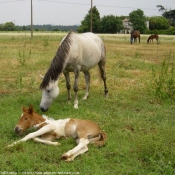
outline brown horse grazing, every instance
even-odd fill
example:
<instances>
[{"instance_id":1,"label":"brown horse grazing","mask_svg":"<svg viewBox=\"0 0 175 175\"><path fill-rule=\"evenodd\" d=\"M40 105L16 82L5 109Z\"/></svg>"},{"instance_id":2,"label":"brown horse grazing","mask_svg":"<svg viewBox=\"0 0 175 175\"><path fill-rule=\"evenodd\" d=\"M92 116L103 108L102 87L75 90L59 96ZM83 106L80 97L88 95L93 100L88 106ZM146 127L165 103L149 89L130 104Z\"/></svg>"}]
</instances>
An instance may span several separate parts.
<instances>
[{"instance_id":1,"label":"brown horse grazing","mask_svg":"<svg viewBox=\"0 0 175 175\"><path fill-rule=\"evenodd\" d=\"M137 40L138 37L139 41L140 44L140 32L137 30L135 30L131 32L130 42L132 45L134 39L134 44Z\"/></svg>"},{"instance_id":2,"label":"brown horse grazing","mask_svg":"<svg viewBox=\"0 0 175 175\"><path fill-rule=\"evenodd\" d=\"M147 43L150 43L152 41L153 44L153 39L157 39L156 40L158 44L159 36L156 34L152 35L150 35L147 40Z\"/></svg>"},{"instance_id":3,"label":"brown horse grazing","mask_svg":"<svg viewBox=\"0 0 175 175\"><path fill-rule=\"evenodd\" d=\"M33 111L33 107L31 104L28 109L24 107L23 108L23 112L18 123L15 127L14 129L16 133L20 134L27 130L29 128L34 126L38 129L37 131L29 134L22 139L7 146L7 147L11 147L17 144L18 143L26 141L30 139L33 139L33 141L51 145L59 145L59 143L57 142L52 142L53 140L58 139L62 137L71 137L76 140L76 141L78 145L74 148L70 150L66 153L62 155L61 159L62 159L66 161L73 161L75 157L88 151L88 147L86 146L90 143L93 143L98 146L102 146L104 145L107 138L107 136L105 132L100 129L98 125L93 122L89 120L73 119L68 118L66 119L62 119L56 120L49 118L45 116L42 116Z\"/></svg>"}]
</instances>

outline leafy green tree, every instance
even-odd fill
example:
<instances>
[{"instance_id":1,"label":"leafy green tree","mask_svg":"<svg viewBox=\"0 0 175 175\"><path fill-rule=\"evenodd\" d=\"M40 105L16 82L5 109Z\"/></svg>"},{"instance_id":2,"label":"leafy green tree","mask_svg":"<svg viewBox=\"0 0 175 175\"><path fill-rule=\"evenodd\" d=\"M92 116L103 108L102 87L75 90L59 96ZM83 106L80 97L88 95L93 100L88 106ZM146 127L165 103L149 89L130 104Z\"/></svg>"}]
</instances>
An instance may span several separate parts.
<instances>
[{"instance_id":1,"label":"leafy green tree","mask_svg":"<svg viewBox=\"0 0 175 175\"><path fill-rule=\"evenodd\" d=\"M101 22L101 33L116 33L116 32L121 30L123 28L122 21L120 18L116 17L113 15L110 15L102 17Z\"/></svg>"},{"instance_id":2,"label":"leafy green tree","mask_svg":"<svg viewBox=\"0 0 175 175\"><path fill-rule=\"evenodd\" d=\"M117 17L120 18L122 20L126 19L127 18L128 20L129 16L119 16L121 17Z\"/></svg>"},{"instance_id":3,"label":"leafy green tree","mask_svg":"<svg viewBox=\"0 0 175 175\"><path fill-rule=\"evenodd\" d=\"M27 31L27 27L23 25L21 29L25 31L26 29Z\"/></svg>"},{"instance_id":4,"label":"leafy green tree","mask_svg":"<svg viewBox=\"0 0 175 175\"><path fill-rule=\"evenodd\" d=\"M152 30L156 30L154 29L160 30L164 30L169 28L169 22L166 18L159 16L161 17L150 17L149 22L149 29Z\"/></svg>"},{"instance_id":5,"label":"leafy green tree","mask_svg":"<svg viewBox=\"0 0 175 175\"><path fill-rule=\"evenodd\" d=\"M144 33L144 32L146 29L146 18L142 10L140 9L136 9L138 10L132 11L129 15L129 20L132 24L134 30L138 30L142 33Z\"/></svg>"},{"instance_id":6,"label":"leafy green tree","mask_svg":"<svg viewBox=\"0 0 175 175\"><path fill-rule=\"evenodd\" d=\"M4 30L3 29L2 24L0 24L0 31Z\"/></svg>"},{"instance_id":7,"label":"leafy green tree","mask_svg":"<svg viewBox=\"0 0 175 175\"><path fill-rule=\"evenodd\" d=\"M169 24L173 26L175 26L175 10L168 10L170 11L166 11L161 15L164 17L169 20Z\"/></svg>"},{"instance_id":8,"label":"leafy green tree","mask_svg":"<svg viewBox=\"0 0 175 175\"><path fill-rule=\"evenodd\" d=\"M13 22L6 22L5 25L4 23L2 27L4 31L15 31L16 30L15 25Z\"/></svg>"},{"instance_id":9,"label":"leafy green tree","mask_svg":"<svg viewBox=\"0 0 175 175\"><path fill-rule=\"evenodd\" d=\"M159 8L159 12L162 12L162 16L169 20L169 25L175 26L175 9L173 10L167 10L167 8L165 8L165 7L161 5L159 5L155 6Z\"/></svg>"},{"instance_id":10,"label":"leafy green tree","mask_svg":"<svg viewBox=\"0 0 175 175\"><path fill-rule=\"evenodd\" d=\"M99 13L97 8L96 7L95 5L92 9L92 30L94 33L98 33L100 32L101 24L100 17L100 13ZM90 27L91 13L91 8L88 12L88 13L85 17L83 21L81 21L81 25L79 26L78 31L80 33L84 32L88 32L90 31Z\"/></svg>"},{"instance_id":11,"label":"leafy green tree","mask_svg":"<svg viewBox=\"0 0 175 175\"><path fill-rule=\"evenodd\" d=\"M117 16L116 15L117 28L117 32L118 32L123 29L123 25L122 18Z\"/></svg>"}]
</instances>

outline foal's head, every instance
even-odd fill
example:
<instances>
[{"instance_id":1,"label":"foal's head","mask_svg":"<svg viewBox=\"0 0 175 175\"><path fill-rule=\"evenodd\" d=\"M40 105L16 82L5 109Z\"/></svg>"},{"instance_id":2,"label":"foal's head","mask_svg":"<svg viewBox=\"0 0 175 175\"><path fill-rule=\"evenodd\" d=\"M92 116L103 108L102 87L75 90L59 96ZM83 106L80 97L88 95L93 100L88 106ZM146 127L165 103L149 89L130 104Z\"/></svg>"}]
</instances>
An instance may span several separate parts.
<instances>
[{"instance_id":1,"label":"foal's head","mask_svg":"<svg viewBox=\"0 0 175 175\"><path fill-rule=\"evenodd\" d=\"M17 124L14 129L16 133L21 134L26 131L26 130L34 125L33 116L35 115L33 110L33 106L31 104L28 109L24 107L22 108L23 112L20 118L18 123Z\"/></svg>"}]
</instances>

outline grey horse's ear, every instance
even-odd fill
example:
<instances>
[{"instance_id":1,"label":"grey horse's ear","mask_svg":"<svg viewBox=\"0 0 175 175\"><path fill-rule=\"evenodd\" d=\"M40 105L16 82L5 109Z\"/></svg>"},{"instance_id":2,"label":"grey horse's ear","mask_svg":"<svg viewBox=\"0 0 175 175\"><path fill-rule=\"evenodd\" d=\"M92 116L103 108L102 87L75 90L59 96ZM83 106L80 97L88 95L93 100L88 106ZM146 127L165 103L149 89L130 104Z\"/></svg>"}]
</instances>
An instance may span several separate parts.
<instances>
[{"instance_id":1,"label":"grey horse's ear","mask_svg":"<svg viewBox=\"0 0 175 175\"><path fill-rule=\"evenodd\" d=\"M44 79L44 75L43 77L40 73L39 75L41 79Z\"/></svg>"}]
</instances>

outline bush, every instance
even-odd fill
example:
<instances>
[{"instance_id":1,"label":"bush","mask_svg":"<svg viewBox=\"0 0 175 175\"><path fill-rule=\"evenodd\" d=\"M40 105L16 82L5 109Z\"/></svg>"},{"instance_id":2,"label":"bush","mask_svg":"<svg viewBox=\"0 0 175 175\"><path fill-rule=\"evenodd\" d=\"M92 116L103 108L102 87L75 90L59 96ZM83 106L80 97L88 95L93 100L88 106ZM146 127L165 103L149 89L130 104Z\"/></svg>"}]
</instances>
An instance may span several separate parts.
<instances>
[{"instance_id":1,"label":"bush","mask_svg":"<svg viewBox=\"0 0 175 175\"><path fill-rule=\"evenodd\" d=\"M158 29L152 30L146 30L144 34L157 34L170 35L175 35L175 27L169 26L171 27L167 30L156 30Z\"/></svg>"}]
</instances>

